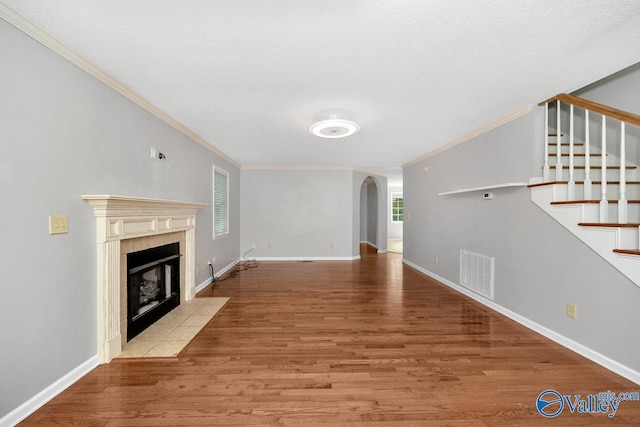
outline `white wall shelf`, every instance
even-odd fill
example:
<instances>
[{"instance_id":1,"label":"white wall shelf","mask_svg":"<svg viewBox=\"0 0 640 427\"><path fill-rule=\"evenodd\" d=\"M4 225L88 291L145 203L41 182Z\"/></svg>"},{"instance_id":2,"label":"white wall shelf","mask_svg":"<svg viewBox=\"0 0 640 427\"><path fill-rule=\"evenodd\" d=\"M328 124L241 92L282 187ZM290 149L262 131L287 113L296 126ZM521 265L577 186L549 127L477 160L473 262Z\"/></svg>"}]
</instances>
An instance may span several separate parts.
<instances>
[{"instance_id":1,"label":"white wall shelf","mask_svg":"<svg viewBox=\"0 0 640 427\"><path fill-rule=\"evenodd\" d=\"M471 192L477 191L481 191L494 189L514 187L525 187L529 184L522 182L516 182L514 183L506 183L488 186L478 187L465 189L461 189L452 191L438 193L439 196L451 195L456 194Z\"/></svg>"}]
</instances>

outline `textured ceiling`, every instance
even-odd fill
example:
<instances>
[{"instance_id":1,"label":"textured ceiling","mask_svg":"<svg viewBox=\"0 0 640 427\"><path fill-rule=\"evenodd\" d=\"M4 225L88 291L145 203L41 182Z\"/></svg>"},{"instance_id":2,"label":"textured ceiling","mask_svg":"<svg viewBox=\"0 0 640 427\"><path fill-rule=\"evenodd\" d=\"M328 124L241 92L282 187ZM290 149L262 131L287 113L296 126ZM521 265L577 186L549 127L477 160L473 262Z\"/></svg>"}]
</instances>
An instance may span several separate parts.
<instances>
[{"instance_id":1,"label":"textured ceiling","mask_svg":"<svg viewBox=\"0 0 640 427\"><path fill-rule=\"evenodd\" d=\"M640 0L530 0L437 0L334 0L312 1L291 0L175 1L153 0L2 0L20 14L85 57L244 166L397 167L519 109L562 92L571 91L640 61ZM333 114L359 123L361 132L346 139L324 140L308 134L310 125Z\"/></svg>"}]
</instances>

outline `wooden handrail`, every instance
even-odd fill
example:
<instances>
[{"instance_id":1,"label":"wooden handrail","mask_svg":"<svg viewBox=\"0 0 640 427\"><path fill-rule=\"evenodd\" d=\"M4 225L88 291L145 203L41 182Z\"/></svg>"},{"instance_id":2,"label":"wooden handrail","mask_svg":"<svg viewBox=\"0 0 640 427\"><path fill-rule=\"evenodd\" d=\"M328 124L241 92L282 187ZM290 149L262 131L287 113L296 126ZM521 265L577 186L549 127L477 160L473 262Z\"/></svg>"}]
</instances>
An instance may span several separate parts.
<instances>
[{"instance_id":1,"label":"wooden handrail","mask_svg":"<svg viewBox=\"0 0 640 427\"><path fill-rule=\"evenodd\" d=\"M554 97L544 101L537 105L542 106L550 102L558 100L565 103L572 104L575 106L613 118L636 126L640 126L640 115L635 114L614 108L568 94L559 94Z\"/></svg>"}]
</instances>

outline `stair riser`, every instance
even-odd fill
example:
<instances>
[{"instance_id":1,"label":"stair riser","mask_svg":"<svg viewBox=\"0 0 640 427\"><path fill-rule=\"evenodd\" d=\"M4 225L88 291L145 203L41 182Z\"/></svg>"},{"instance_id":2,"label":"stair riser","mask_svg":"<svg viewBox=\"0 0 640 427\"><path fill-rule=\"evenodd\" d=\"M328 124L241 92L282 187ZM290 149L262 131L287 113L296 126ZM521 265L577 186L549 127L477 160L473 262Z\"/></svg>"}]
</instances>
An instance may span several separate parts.
<instances>
[{"instance_id":1,"label":"stair riser","mask_svg":"<svg viewBox=\"0 0 640 427\"><path fill-rule=\"evenodd\" d=\"M600 208L599 204L584 204L584 216L582 222L594 222L592 223L602 222L600 218ZM640 204L628 204L628 223L640 223ZM618 218L618 207L617 203L609 203L607 211L608 215L606 222L617 222Z\"/></svg>"},{"instance_id":2,"label":"stair riser","mask_svg":"<svg viewBox=\"0 0 640 427\"><path fill-rule=\"evenodd\" d=\"M596 227L589 226L583 228L595 233L600 232L610 232L617 231L618 235L617 236L616 249L629 248L637 248L639 244L639 231L637 227L632 228L628 228Z\"/></svg>"},{"instance_id":3,"label":"stair riser","mask_svg":"<svg viewBox=\"0 0 640 427\"><path fill-rule=\"evenodd\" d=\"M584 147L584 141L581 140L577 138L574 138L574 147ZM567 136L563 136L560 140L561 144L567 144L562 147L567 146L570 142L570 139L568 135ZM553 147L557 146L557 139L554 137L549 137L549 147Z\"/></svg>"},{"instance_id":4,"label":"stair riser","mask_svg":"<svg viewBox=\"0 0 640 427\"><path fill-rule=\"evenodd\" d=\"M571 200L579 200L592 199L601 200L601 184L592 184L592 188L591 197L586 197L584 193L584 185L580 184L576 184L575 189L575 195ZM640 184L627 184L625 198L628 200L640 200ZM607 184L607 200L619 199L619 184ZM558 197L558 201L563 201L568 200L568 184L558 184L556 193Z\"/></svg>"},{"instance_id":5,"label":"stair riser","mask_svg":"<svg viewBox=\"0 0 640 427\"><path fill-rule=\"evenodd\" d=\"M625 198L628 200L636 200L640 199L640 185L636 184L627 184L625 192ZM606 189L607 193L607 199L619 199L619 192L620 186L616 184L608 184ZM592 185L592 198L601 199L601 185ZM580 190L583 190L583 186L578 186L575 188L581 187ZM584 199L584 193L580 198ZM577 193L580 191L576 191Z\"/></svg>"},{"instance_id":6,"label":"stair riser","mask_svg":"<svg viewBox=\"0 0 640 427\"><path fill-rule=\"evenodd\" d=\"M611 170L607 170L607 181L619 181L620 177L620 170ZM590 169L590 179L593 181L600 181L602 176L601 169ZM574 180L581 181L585 179L585 169L574 169ZM626 170L625 176L627 181L637 180L638 172L637 170ZM563 180L569 180L569 170L565 169L562 174ZM556 180L556 173L555 169L550 169L550 180Z\"/></svg>"},{"instance_id":7,"label":"stair riser","mask_svg":"<svg viewBox=\"0 0 640 427\"><path fill-rule=\"evenodd\" d=\"M602 163L601 161L601 157L590 157L590 167L592 168L601 167ZM574 166L586 166L586 161L585 157L579 156L574 156ZM549 166L555 166L557 162L556 156L549 156ZM564 155L561 159L563 166L569 166L569 157ZM608 167L612 165L609 164L610 160L607 160Z\"/></svg>"},{"instance_id":8,"label":"stair riser","mask_svg":"<svg viewBox=\"0 0 640 427\"><path fill-rule=\"evenodd\" d=\"M597 156L591 155L589 156L590 162L590 168L597 168L601 167L602 163L602 156L598 155ZM620 159L614 156L606 156L606 162L607 166L620 166ZM579 156L575 155L573 159L574 159L574 166L581 166L581 167L586 165L586 156ZM548 160L549 166L552 167L557 164L557 157L554 153L550 153ZM561 161L562 165L566 167L569 166L569 162L570 158L567 153L567 155L561 156ZM627 166L633 166L633 164L627 162ZM579 154L579 151L576 150L575 154Z\"/></svg>"},{"instance_id":9,"label":"stair riser","mask_svg":"<svg viewBox=\"0 0 640 427\"><path fill-rule=\"evenodd\" d=\"M618 249L623 248L638 248L640 243L639 238L639 232L638 228L621 228L619 235L620 241Z\"/></svg>"}]
</instances>

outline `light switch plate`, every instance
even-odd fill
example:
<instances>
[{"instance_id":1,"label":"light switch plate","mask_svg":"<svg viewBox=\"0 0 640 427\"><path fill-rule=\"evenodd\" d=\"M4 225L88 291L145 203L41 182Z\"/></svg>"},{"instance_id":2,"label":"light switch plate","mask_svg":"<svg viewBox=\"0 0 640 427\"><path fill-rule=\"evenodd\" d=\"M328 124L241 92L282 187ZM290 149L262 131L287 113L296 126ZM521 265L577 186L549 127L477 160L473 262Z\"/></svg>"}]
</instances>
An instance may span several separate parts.
<instances>
[{"instance_id":1,"label":"light switch plate","mask_svg":"<svg viewBox=\"0 0 640 427\"><path fill-rule=\"evenodd\" d=\"M68 216L49 216L49 234L64 234L68 233Z\"/></svg>"},{"instance_id":2,"label":"light switch plate","mask_svg":"<svg viewBox=\"0 0 640 427\"><path fill-rule=\"evenodd\" d=\"M567 303L566 306L566 316L570 318L575 319L577 318L577 308L575 304Z\"/></svg>"}]
</instances>

